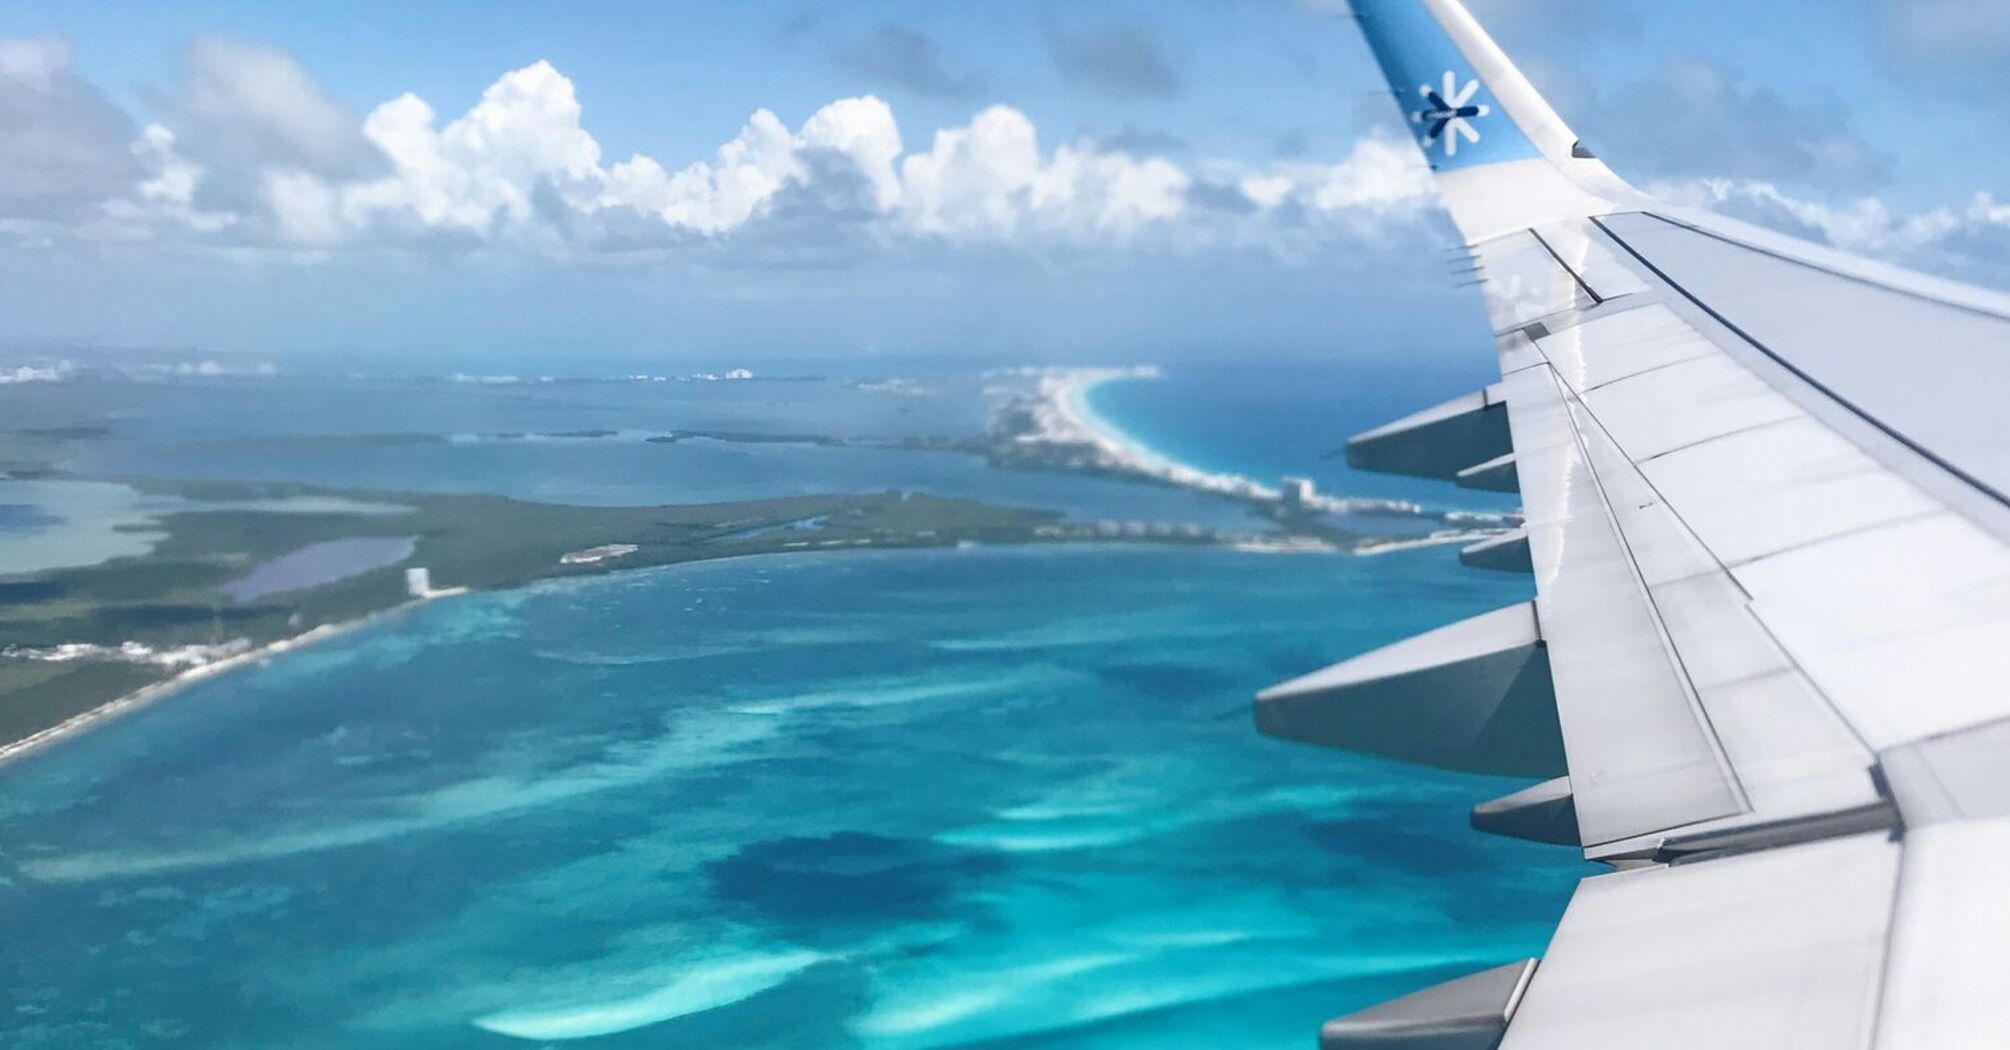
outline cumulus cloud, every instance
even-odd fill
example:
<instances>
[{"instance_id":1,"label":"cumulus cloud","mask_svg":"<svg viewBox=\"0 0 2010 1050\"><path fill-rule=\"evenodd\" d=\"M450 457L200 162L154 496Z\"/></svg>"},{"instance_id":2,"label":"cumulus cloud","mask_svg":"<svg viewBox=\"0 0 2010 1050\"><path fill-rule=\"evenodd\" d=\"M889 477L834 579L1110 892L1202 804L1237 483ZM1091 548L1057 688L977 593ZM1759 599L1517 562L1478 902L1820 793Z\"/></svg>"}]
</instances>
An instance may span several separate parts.
<instances>
[{"instance_id":1,"label":"cumulus cloud","mask_svg":"<svg viewBox=\"0 0 2010 1050\"><path fill-rule=\"evenodd\" d=\"M1198 253L1231 248L1313 260L1336 244L1377 245L1435 209L1428 172L1406 135L1370 134L1337 159L1316 160L1299 139L1258 160L1206 158L1172 137L1133 130L1052 138L1022 110L993 104L950 126L905 133L890 105L872 94L834 100L795 122L762 108L706 157L669 163L645 154L606 156L570 79L542 60L500 75L464 113L443 113L415 94L397 96L358 116L335 103L285 54L252 45L209 40L192 48L182 88L164 98L157 121L136 125L73 71L68 47L54 41L0 41L0 242L35 250L58 246L307 262L343 254L433 252L511 254L563 260L681 260L718 269L849 266L878 253L1081 250ZM1662 179L1649 192L1731 213L1856 252L1987 282L2010 280L2010 203L1982 193L1959 205L1903 214L1857 189L1881 178L1882 160L1858 144L1844 114L1793 102L1707 63L1673 61L1640 85L1583 102L1588 113L1637 114L1650 96L1657 119L1631 139L1637 119L1615 119L1591 141Z\"/></svg>"},{"instance_id":2,"label":"cumulus cloud","mask_svg":"<svg viewBox=\"0 0 2010 1050\"><path fill-rule=\"evenodd\" d=\"M1241 243L1294 251L1323 238L1364 235L1413 215L1429 200L1426 174L1407 144L1375 137L1331 166L1297 158L1256 165L1201 160L1193 170L1164 156L1175 141L1140 133L1046 143L1029 115L999 104L909 144L887 102L870 95L833 100L794 126L762 108L709 157L672 168L652 156L605 157L570 79L543 60L502 74L464 114L446 116L408 92L359 117L328 99L291 57L256 45L205 39L190 49L183 85L164 105L163 120L136 131L114 121L95 139L101 179L67 178L83 217L37 228L42 244L59 235L101 244L171 243L242 257L322 258L337 252L384 250L508 251L564 258L692 251L716 264L833 265L869 248L908 244L1117 245L1148 237L1177 250ZM10 99L89 90L70 74L66 49L15 46L0 52ZM98 98L100 122L118 113Z\"/></svg>"},{"instance_id":3,"label":"cumulus cloud","mask_svg":"<svg viewBox=\"0 0 2010 1050\"><path fill-rule=\"evenodd\" d=\"M1188 178L1180 169L1160 158L1136 159L1127 154L1101 152L1086 144L1061 147L1050 156L1042 154L1033 122L1011 107L994 106L979 114L968 126L938 131L929 150L903 158L904 216L917 231L957 238L1008 238L1027 225L1062 231L1129 232L1152 221L1172 218L1182 210Z\"/></svg>"},{"instance_id":4,"label":"cumulus cloud","mask_svg":"<svg viewBox=\"0 0 2010 1050\"><path fill-rule=\"evenodd\" d=\"M440 128L432 106L410 92L377 107L362 121L363 136L387 158L391 170L382 177L332 185L310 171L293 170L279 188L268 183L268 200L278 214L282 202L270 192L276 188L299 209L290 228L295 234L380 232L405 236L435 233L481 237L523 230L534 219L533 193L548 184L571 200L587 193L601 174L599 145L580 125L581 109L570 82L544 61L508 73L487 88L474 108Z\"/></svg>"},{"instance_id":5,"label":"cumulus cloud","mask_svg":"<svg viewBox=\"0 0 2010 1050\"><path fill-rule=\"evenodd\" d=\"M1662 183L1646 187L1653 195L1668 201L1707 208L1851 252L1987 283L2010 283L2010 203L1979 192L1962 205L1901 213L1875 197L1864 196L1833 201L1793 193L1767 181L1714 178Z\"/></svg>"},{"instance_id":6,"label":"cumulus cloud","mask_svg":"<svg viewBox=\"0 0 2010 1050\"><path fill-rule=\"evenodd\" d=\"M203 208L196 203L196 192L204 177L204 168L181 153L174 132L159 123L144 127L129 149L144 176L123 195L100 203L97 214L80 228L89 240L139 242L179 233L214 235L236 226L239 216L232 212Z\"/></svg>"},{"instance_id":7,"label":"cumulus cloud","mask_svg":"<svg viewBox=\"0 0 2010 1050\"><path fill-rule=\"evenodd\" d=\"M687 258L713 267L849 266L873 252L988 246L1204 251L1247 248L1307 259L1334 243L1377 243L1433 209L1428 173L1407 138L1373 133L1333 161L1314 160L1295 147L1257 161L1199 158L1166 137L1132 132L1049 141L1024 111L995 104L960 122L909 137L886 102L870 95L834 100L795 123L763 108L707 157L674 165L644 154L607 157L569 78L542 60L499 76L464 113L444 114L414 94L399 95L358 116L333 103L289 57L254 45L209 41L192 48L186 81L157 121L139 128L73 73L68 49L55 42L0 42L0 130L0 209L0 235L18 245L91 244L134 250L213 251L227 258L313 260L341 253L400 251L513 253L560 259ZM1959 206L1901 215L1869 195L1833 201L1789 187L1877 166L1851 152L1847 122L1798 109L1711 65L1675 64L1650 79L1684 104L1657 107L1656 136L1690 146L1662 158L1628 140L1612 151L1670 176L1653 190L1864 253L1971 277L2001 279L1995 260L2010 260L2010 205L1983 194ZM1717 148L1783 126L1799 131L1755 154Z\"/></svg>"},{"instance_id":8,"label":"cumulus cloud","mask_svg":"<svg viewBox=\"0 0 2010 1050\"><path fill-rule=\"evenodd\" d=\"M270 168L292 168L332 177L352 177L381 169L383 159L365 136L354 112L328 98L305 69L287 53L267 46L208 36L192 43L185 54L180 90L164 102L184 151L201 158L221 177L210 181L207 190L218 199L258 190L256 174ZM235 177L241 173L248 177L242 184Z\"/></svg>"},{"instance_id":9,"label":"cumulus cloud","mask_svg":"<svg viewBox=\"0 0 2010 1050\"><path fill-rule=\"evenodd\" d=\"M1057 69L1071 82L1113 94L1132 96L1172 96L1182 88L1182 74L1161 40L1147 25L1135 22L1110 22L1074 29L1051 27L1046 34L1048 52Z\"/></svg>"},{"instance_id":10,"label":"cumulus cloud","mask_svg":"<svg viewBox=\"0 0 2010 1050\"><path fill-rule=\"evenodd\" d=\"M120 192L141 173L129 146L134 134L131 120L73 72L70 46L57 40L0 39L0 217L47 217L64 215Z\"/></svg>"}]
</instances>

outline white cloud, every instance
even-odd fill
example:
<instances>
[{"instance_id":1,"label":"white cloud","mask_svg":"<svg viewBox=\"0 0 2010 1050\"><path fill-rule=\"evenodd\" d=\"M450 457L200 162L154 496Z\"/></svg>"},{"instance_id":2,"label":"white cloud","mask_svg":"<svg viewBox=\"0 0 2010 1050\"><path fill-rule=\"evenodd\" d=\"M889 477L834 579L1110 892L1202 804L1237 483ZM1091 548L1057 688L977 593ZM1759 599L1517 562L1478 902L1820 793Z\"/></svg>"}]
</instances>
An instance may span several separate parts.
<instances>
[{"instance_id":1,"label":"white cloud","mask_svg":"<svg viewBox=\"0 0 2010 1050\"><path fill-rule=\"evenodd\" d=\"M1348 159L1327 167L1295 167L1300 185L1308 190L1311 205L1324 213L1363 210L1375 212L1414 210L1434 200L1427 169L1411 144L1376 135L1358 141Z\"/></svg>"},{"instance_id":2,"label":"white cloud","mask_svg":"<svg viewBox=\"0 0 2010 1050\"><path fill-rule=\"evenodd\" d=\"M174 133L158 123L146 127L132 145L131 151L143 164L149 175L135 187L137 196L143 200L182 205L191 204L202 173L202 168L178 153Z\"/></svg>"},{"instance_id":3,"label":"white cloud","mask_svg":"<svg viewBox=\"0 0 2010 1050\"><path fill-rule=\"evenodd\" d=\"M178 134L188 147L222 170L252 172L266 166L290 166L332 175L351 176L372 170L381 162L363 139L354 113L327 97L306 70L287 53L273 48L216 37L203 37L189 45L179 94L171 101Z\"/></svg>"},{"instance_id":4,"label":"white cloud","mask_svg":"<svg viewBox=\"0 0 2010 1050\"><path fill-rule=\"evenodd\" d=\"M76 230L85 240L121 243L143 242L183 233L214 235L235 225L241 217L232 212L202 208L194 202L206 170L180 153L176 135L162 124L150 124L142 130L129 148L143 175L125 194L99 203L96 214Z\"/></svg>"},{"instance_id":5,"label":"white cloud","mask_svg":"<svg viewBox=\"0 0 2010 1050\"><path fill-rule=\"evenodd\" d=\"M622 209L655 219L668 230L720 238L749 223L788 186L809 183L833 163L867 189L865 204L891 232L910 236L1000 240L1031 232L1067 237L1119 236L1177 217L1185 207L1186 174L1167 160L1101 150L1087 141L1043 154L1032 120L1011 107L992 106L964 126L939 130L929 150L906 154L894 114L882 100L869 96L837 100L819 109L793 132L772 111L760 110L713 157L671 172L655 159L640 154L603 168L599 143L582 126L582 112L571 81L543 61L500 77L469 112L440 128L433 107L410 93L376 107L362 122L362 135L388 160L388 174L342 181L291 165L267 165L260 171L260 197L277 239L287 245L322 247L369 240L372 234L409 238L430 232L545 243L558 236L539 209L540 194L547 192L575 216Z\"/></svg>"},{"instance_id":6,"label":"white cloud","mask_svg":"<svg viewBox=\"0 0 2010 1050\"><path fill-rule=\"evenodd\" d=\"M895 161L904 147L891 108L874 96L838 100L822 108L805 123L798 140L803 148L833 151L851 159L874 188L876 202L881 209L890 209L901 196L900 181L895 169Z\"/></svg>"},{"instance_id":7,"label":"white cloud","mask_svg":"<svg viewBox=\"0 0 2010 1050\"><path fill-rule=\"evenodd\" d=\"M1705 179L1648 186L1646 190L1662 200L1715 210L1851 252L1975 280L1999 281L2010 274L2010 206L1988 193L1978 193L1962 206L1934 208L1914 213L1898 213L1882 200L1867 196L1836 202L1796 196L1769 182L1751 180Z\"/></svg>"},{"instance_id":8,"label":"white cloud","mask_svg":"<svg viewBox=\"0 0 2010 1050\"><path fill-rule=\"evenodd\" d=\"M69 71L72 57L70 46L63 41L48 39L0 38L0 80L7 80L37 92L48 93L55 89L58 79Z\"/></svg>"},{"instance_id":9,"label":"white cloud","mask_svg":"<svg viewBox=\"0 0 2010 1050\"><path fill-rule=\"evenodd\" d=\"M762 108L753 115L737 137L720 147L713 162L696 162L671 176L653 159L638 155L616 166L609 174L598 202L603 207L625 207L657 217L669 225L713 235L742 225L790 180L803 177L803 169L797 154L802 144L772 112Z\"/></svg>"},{"instance_id":10,"label":"white cloud","mask_svg":"<svg viewBox=\"0 0 2010 1050\"><path fill-rule=\"evenodd\" d=\"M929 151L906 157L900 169L906 194L905 211L914 228L924 233L1007 236L1016 228L1023 197L1029 195L1040 168L1037 133L1031 122L1018 110L996 105L979 114L968 126L938 130Z\"/></svg>"},{"instance_id":11,"label":"white cloud","mask_svg":"<svg viewBox=\"0 0 2010 1050\"><path fill-rule=\"evenodd\" d=\"M580 125L581 109L570 81L542 60L497 79L469 112L438 129L433 107L409 92L375 108L363 122L363 135L389 160L390 173L319 190L309 188L304 171L288 188L288 198L308 210L326 202L330 212L324 227L318 216L298 230L329 234L359 234L381 226L402 234L435 230L483 236L531 223L538 186L551 185L572 196L599 177L600 146Z\"/></svg>"},{"instance_id":12,"label":"white cloud","mask_svg":"<svg viewBox=\"0 0 2010 1050\"><path fill-rule=\"evenodd\" d=\"M951 243L1114 245L1151 237L1182 251L1223 244L1303 248L1309 240L1347 235L1410 216L1429 198L1425 173L1406 143L1371 137L1335 164L1201 162L1211 182L1200 188L1188 168L1145 150L1114 148L1087 137L1048 148L1031 118L1011 106L993 105L909 149L890 106L873 96L838 99L792 127L771 110L759 110L710 157L677 167L640 153L611 163L589 130L573 82L543 60L500 76L465 113L450 118L409 92L379 105L359 119L329 100L288 55L253 45L212 39L197 42L169 117L140 131L127 152L137 174L70 234L100 243L182 239L243 259L264 252L300 259L393 247L526 252L563 257L746 242L755 257L844 260L862 244ZM0 50L0 69L24 81L62 75L68 54Z\"/></svg>"},{"instance_id":13,"label":"white cloud","mask_svg":"<svg viewBox=\"0 0 2010 1050\"><path fill-rule=\"evenodd\" d=\"M1022 113L1007 106L994 106L978 114L968 125L937 131L929 150L903 158L901 217L913 231L955 239L1006 239L1028 229L1050 233L1121 236L1182 214L1190 178L1164 158L1136 158L1127 153L1102 151L1087 140L1043 156L1034 124Z\"/></svg>"},{"instance_id":14,"label":"white cloud","mask_svg":"<svg viewBox=\"0 0 2010 1050\"><path fill-rule=\"evenodd\" d=\"M0 38L0 218L25 217L40 219L67 216L117 191L138 173L125 144L132 134L131 120L73 72L71 47L59 40Z\"/></svg>"},{"instance_id":15,"label":"white cloud","mask_svg":"<svg viewBox=\"0 0 2010 1050\"><path fill-rule=\"evenodd\" d=\"M341 240L343 233L339 212L340 199L337 191L322 179L298 169L275 168L265 171L264 197L277 223L280 236L288 242L305 245L325 245Z\"/></svg>"}]
</instances>

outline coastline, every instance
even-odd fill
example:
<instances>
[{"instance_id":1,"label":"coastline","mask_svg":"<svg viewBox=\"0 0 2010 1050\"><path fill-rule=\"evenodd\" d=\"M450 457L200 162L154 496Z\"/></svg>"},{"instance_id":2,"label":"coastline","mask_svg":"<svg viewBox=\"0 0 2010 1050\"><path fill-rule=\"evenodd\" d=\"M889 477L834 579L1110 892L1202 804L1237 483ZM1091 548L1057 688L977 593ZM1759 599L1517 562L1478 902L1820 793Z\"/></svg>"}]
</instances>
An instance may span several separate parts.
<instances>
[{"instance_id":1,"label":"coastline","mask_svg":"<svg viewBox=\"0 0 2010 1050\"><path fill-rule=\"evenodd\" d=\"M1089 399L1094 389L1113 382L1161 378L1161 369L1150 365L1127 368L1052 369L1039 372L1036 399L1028 408L1033 428L1013 439L1024 445L1087 449L1090 469L1139 477L1274 509L1285 505L1283 490L1245 475L1205 470L1165 454L1095 411ZM1319 514L1400 517L1436 522L1449 527L1402 540L1374 539L1359 541L1351 552L1376 555L1414 547L1476 542L1497 535L1519 524L1519 515L1452 509L1436 510L1411 501L1333 496L1313 493L1297 507Z\"/></svg>"},{"instance_id":2,"label":"coastline","mask_svg":"<svg viewBox=\"0 0 2010 1050\"><path fill-rule=\"evenodd\" d=\"M1199 543L1220 541L1214 534L1143 533L1113 537L1047 512L896 492L790 497L740 503L623 507L541 504L483 495L399 493L404 510L395 520L347 511L306 516L242 504L251 497L355 495L362 490L321 489L287 483L193 482L159 484L175 494L236 506L180 509L162 519L169 538L144 555L47 572L13 595L8 612L21 627L0 644L0 702L27 696L0 727L0 762L7 762L173 693L188 684L319 641L428 599L466 590L495 591L538 580L727 557L806 550L948 546L966 541L1059 543L1110 540ZM401 580L388 568L331 580L269 599L223 604L200 586L229 583L248 565L265 563L333 537L385 535L425 537L409 564L457 586L435 589L426 575ZM798 541L784 526L807 519L825 523Z\"/></svg>"},{"instance_id":3,"label":"coastline","mask_svg":"<svg viewBox=\"0 0 2010 1050\"><path fill-rule=\"evenodd\" d=\"M631 544L605 544L553 560L560 571L490 585L441 588L348 618L320 624L304 631L182 666L166 677L112 697L56 723L0 745L0 768L96 727L165 699L196 683L392 618L436 599L524 587L552 580L587 579L602 575L618 575L696 562L840 551L942 549L981 543L1033 546L1064 546L1106 543L1130 544L1213 545L1245 550L1250 538L1237 534L1180 531L1173 529L1114 530L1098 526L1060 527L1048 523L1009 537L977 536L953 539L933 531L879 543L852 539L784 542L777 545L707 553L697 557L627 562L625 558L640 549ZM609 565L606 554L584 561L574 554L597 553L622 548L623 564ZM73 643L76 649L105 649L88 643ZM61 660L83 658L64 654L39 658ZM46 652L59 653L73 646L56 646ZM251 641L239 638L223 648ZM142 644L125 641L118 648Z\"/></svg>"},{"instance_id":4,"label":"coastline","mask_svg":"<svg viewBox=\"0 0 2010 1050\"><path fill-rule=\"evenodd\" d=\"M486 589L457 587L443 589L343 621L322 624L294 635L186 667L161 680L149 683L24 737L0 744L0 769L96 727L164 700L197 683L332 639L394 617L440 599L478 593ZM1222 544L1228 549L1254 553L1330 552L1337 549L1327 545L1266 547L1251 540ZM815 553L810 550L794 549L763 552L749 552L699 560L718 561ZM612 576L671 567L647 563L615 568L604 575ZM595 576L558 576L521 582L513 587L527 587L553 580L585 580ZM1098 536L1095 542L1131 543L1136 537ZM1072 546L1035 541L1027 546ZM887 550L943 548L892 548Z\"/></svg>"},{"instance_id":5,"label":"coastline","mask_svg":"<svg viewBox=\"0 0 2010 1050\"><path fill-rule=\"evenodd\" d=\"M247 665L259 663L286 652L312 645L404 612L437 599L469 593L466 587L444 590L344 621L319 625L301 633L183 669L162 680L148 684L18 740L0 744L0 768L99 725L145 707L201 681Z\"/></svg>"},{"instance_id":6,"label":"coastline","mask_svg":"<svg viewBox=\"0 0 2010 1050\"><path fill-rule=\"evenodd\" d=\"M1019 439L1026 443L1092 447L1105 467L1196 490L1253 502L1274 503L1282 498L1281 490L1240 475L1207 471L1165 455L1094 411L1087 398L1095 388L1115 381L1159 378L1162 372L1154 365L1129 368L1091 368L1051 371L1040 374L1038 385L1038 405L1032 410L1038 430Z\"/></svg>"},{"instance_id":7,"label":"coastline","mask_svg":"<svg viewBox=\"0 0 2010 1050\"><path fill-rule=\"evenodd\" d=\"M1470 542L1499 534L1508 516L1459 511L1432 511L1411 503L1316 496L1288 505L1282 490L1242 475L1204 470L1166 455L1096 411L1089 398L1095 389L1110 382L1159 378L1157 367L1026 370L1017 374L1036 378L1034 394L1015 403L1030 425L997 441L1040 453L1059 453L1044 468L1133 476L1246 503L1257 514L1287 528L1284 533L1251 535L1146 527L1028 525L1019 542L1044 543L1085 541L1215 543L1253 554L1384 554L1412 548ZM388 618L431 600L472 589L487 591L550 577L541 574L519 580L476 580L479 586L442 591L371 610L188 666L0 746L0 767L178 692L188 686ZM933 529L898 538L801 540L728 553L707 551L699 560L830 548L935 546L952 538ZM1415 518L1454 526L1400 539L1361 537L1316 516L1351 513ZM623 559L637 550L626 531L610 532L555 560L563 568L587 568L617 550ZM615 573L656 566L656 560L640 560L634 565L609 566ZM598 552L603 556L585 560L579 556Z\"/></svg>"}]
</instances>

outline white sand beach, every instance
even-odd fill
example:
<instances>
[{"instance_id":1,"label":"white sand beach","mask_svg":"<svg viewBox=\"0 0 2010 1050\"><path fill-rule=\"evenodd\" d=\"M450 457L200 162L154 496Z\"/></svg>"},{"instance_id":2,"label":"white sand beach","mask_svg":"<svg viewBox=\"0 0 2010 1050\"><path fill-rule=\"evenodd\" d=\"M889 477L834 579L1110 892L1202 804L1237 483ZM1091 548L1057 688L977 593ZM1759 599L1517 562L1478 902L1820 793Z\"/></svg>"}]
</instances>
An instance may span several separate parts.
<instances>
[{"instance_id":1,"label":"white sand beach","mask_svg":"<svg viewBox=\"0 0 2010 1050\"><path fill-rule=\"evenodd\" d=\"M1039 443L1093 447L1099 458L1095 466L1150 477L1184 487L1240 498L1269 502L1282 498L1280 490L1240 475L1208 472L1160 454L1096 413L1087 396L1098 386L1113 381L1157 378L1161 373L1155 365L1129 368L1093 368L1049 370L1038 375L1039 404L1033 410L1040 429L1020 440Z\"/></svg>"},{"instance_id":2,"label":"white sand beach","mask_svg":"<svg viewBox=\"0 0 2010 1050\"><path fill-rule=\"evenodd\" d=\"M1153 449L1094 411L1089 397L1095 388L1109 382L1157 379L1163 374L1156 365L1121 368L1062 368L1025 371L1037 379L1038 400L1029 407L1037 428L1017 439L1023 442L1090 449L1093 460L1080 466L1145 477L1200 491L1253 502L1272 503L1285 498L1280 488L1240 474L1209 471L1177 460ZM1397 541L1413 547L1484 539L1518 523L1515 515L1478 511L1429 508L1411 501L1339 497L1315 494L1306 501L1307 508L1325 513L1417 518L1463 528L1435 533L1436 538ZM1397 548L1390 544L1377 544L1375 553Z\"/></svg>"},{"instance_id":3,"label":"white sand beach","mask_svg":"<svg viewBox=\"0 0 2010 1050\"><path fill-rule=\"evenodd\" d=\"M76 715L60 723L0 747L1 765L173 694L197 682L318 642L397 614L429 600L467 593L468 588L452 588L348 621L326 624L263 646L251 647L243 640L204 647L196 646L153 652L129 643L107 653L86 652L93 647L60 646L40 658L63 660L106 657L183 668L174 675Z\"/></svg>"}]
</instances>

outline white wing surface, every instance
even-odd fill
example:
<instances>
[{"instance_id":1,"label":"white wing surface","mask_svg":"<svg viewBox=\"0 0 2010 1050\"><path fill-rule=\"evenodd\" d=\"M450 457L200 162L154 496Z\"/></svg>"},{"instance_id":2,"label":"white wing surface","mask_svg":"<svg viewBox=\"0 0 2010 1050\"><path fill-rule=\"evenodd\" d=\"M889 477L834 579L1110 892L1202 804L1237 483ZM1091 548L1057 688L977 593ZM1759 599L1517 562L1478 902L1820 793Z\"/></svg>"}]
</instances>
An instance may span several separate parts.
<instances>
[{"instance_id":1,"label":"white wing surface","mask_svg":"<svg viewBox=\"0 0 2010 1050\"><path fill-rule=\"evenodd\" d=\"M1832 252L1712 215L1663 206L1630 188L1588 152L1456 0L1354 0L1355 16L1434 170L1441 195L1472 252L1496 332L1501 382L1353 439L1353 465L1522 494L1524 530L1463 553L1476 568L1533 572L1536 601L1406 641L1268 690L1258 698L1258 724L1274 735L1452 768L1548 778L1531 790L1475 807L1478 829L1572 846L1615 869L1582 882L1546 954L1329 1023L1328 1048L1930 1048L2010 1046L2010 520L2010 299Z\"/></svg>"}]
</instances>

